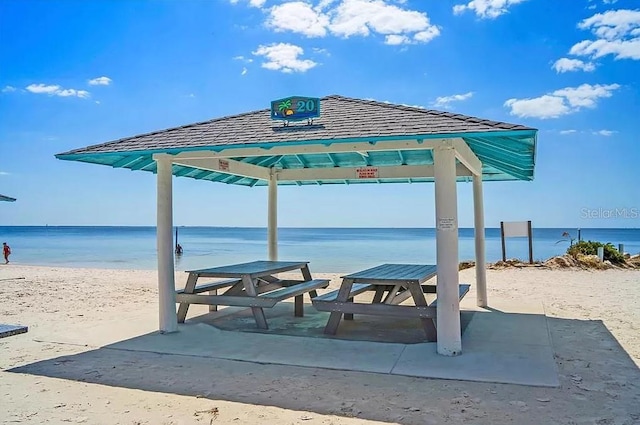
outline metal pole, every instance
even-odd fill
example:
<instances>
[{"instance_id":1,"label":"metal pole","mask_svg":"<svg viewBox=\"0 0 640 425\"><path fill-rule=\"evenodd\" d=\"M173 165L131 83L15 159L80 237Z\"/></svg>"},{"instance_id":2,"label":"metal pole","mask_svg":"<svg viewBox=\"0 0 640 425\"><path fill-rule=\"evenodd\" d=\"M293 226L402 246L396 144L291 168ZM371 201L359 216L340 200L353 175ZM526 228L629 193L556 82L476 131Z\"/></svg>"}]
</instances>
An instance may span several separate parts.
<instances>
[{"instance_id":1,"label":"metal pole","mask_svg":"<svg viewBox=\"0 0 640 425\"><path fill-rule=\"evenodd\" d=\"M437 352L442 355L449 356L456 356L462 353L459 302L459 281L458 270L459 266L458 243L456 168L455 150L451 147L440 147L433 150L434 161L437 257L437 296L438 300L437 313Z\"/></svg>"},{"instance_id":2,"label":"metal pole","mask_svg":"<svg viewBox=\"0 0 640 425\"><path fill-rule=\"evenodd\" d=\"M159 308L159 329L161 333L169 333L178 331L176 310L175 291L174 263L172 233L172 163L169 156L162 156L156 159L157 165L157 244L158 266Z\"/></svg>"},{"instance_id":3,"label":"metal pole","mask_svg":"<svg viewBox=\"0 0 640 425\"><path fill-rule=\"evenodd\" d=\"M271 168L268 189L268 256L270 261L277 261L278 257L277 230L277 174L274 168Z\"/></svg>"},{"instance_id":4,"label":"metal pole","mask_svg":"<svg viewBox=\"0 0 640 425\"><path fill-rule=\"evenodd\" d=\"M475 237L476 279L477 307L486 307L488 302L487 297L486 270L485 236L483 198L482 175L473 175L473 182L474 216Z\"/></svg>"},{"instance_id":5,"label":"metal pole","mask_svg":"<svg viewBox=\"0 0 640 425\"><path fill-rule=\"evenodd\" d=\"M531 221L528 221L527 225L528 227L528 232L529 252L529 263L533 265L533 245L532 226Z\"/></svg>"},{"instance_id":6,"label":"metal pole","mask_svg":"<svg viewBox=\"0 0 640 425\"><path fill-rule=\"evenodd\" d=\"M504 222L501 221L500 225L501 233L502 256L503 263L504 262L506 262L506 247L504 229Z\"/></svg>"}]
</instances>

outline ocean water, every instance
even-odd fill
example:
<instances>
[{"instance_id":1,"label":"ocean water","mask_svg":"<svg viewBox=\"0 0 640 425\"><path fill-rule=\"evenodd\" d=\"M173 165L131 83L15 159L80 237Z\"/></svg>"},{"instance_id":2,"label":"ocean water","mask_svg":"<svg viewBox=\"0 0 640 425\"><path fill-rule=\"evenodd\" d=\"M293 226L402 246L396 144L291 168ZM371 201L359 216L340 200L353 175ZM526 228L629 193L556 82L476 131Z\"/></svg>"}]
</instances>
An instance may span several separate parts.
<instances>
[{"instance_id":1,"label":"ocean water","mask_svg":"<svg viewBox=\"0 0 640 425\"><path fill-rule=\"evenodd\" d=\"M130 269L156 269L156 227L86 227L64 226L0 226L0 242L6 241L12 248L11 261L17 264ZM319 272L351 272L383 263L436 263L435 229L429 228L280 228L279 233L279 259L310 261L311 270ZM263 259L267 259L267 229L261 228L178 227L178 240L184 249L184 254L176 260L176 270L186 270ZM566 229L537 228L533 230L534 246L534 258L542 260L564 253L569 245L568 241L559 242L564 231L569 230L575 238L577 231ZM625 244L625 252L640 253L640 229L581 229L582 239ZM494 262L501 258L500 229L486 229L486 247L487 261ZM459 229L459 260L472 260L474 256L474 230ZM528 256L527 238L507 238L507 257L526 260Z\"/></svg>"}]
</instances>

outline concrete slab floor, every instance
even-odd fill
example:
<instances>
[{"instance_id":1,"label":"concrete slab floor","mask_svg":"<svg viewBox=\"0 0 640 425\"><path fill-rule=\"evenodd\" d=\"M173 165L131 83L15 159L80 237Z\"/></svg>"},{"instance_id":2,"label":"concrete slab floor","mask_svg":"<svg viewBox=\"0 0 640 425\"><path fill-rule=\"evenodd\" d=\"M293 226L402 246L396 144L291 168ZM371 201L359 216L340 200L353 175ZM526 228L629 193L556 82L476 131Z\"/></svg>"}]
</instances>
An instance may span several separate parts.
<instances>
[{"instance_id":1,"label":"concrete slab floor","mask_svg":"<svg viewBox=\"0 0 640 425\"><path fill-rule=\"evenodd\" d=\"M164 335L153 333L112 344L107 348L217 358L264 363L424 377L553 387L559 385L557 371L542 306L496 306L493 311L477 309L463 313L463 355L453 358L436 355L436 343L425 343L423 334L416 320L399 320L358 315L352 323L341 323L337 338L327 337L322 333L328 313L317 312L309 305L305 305L305 318L294 318L292 303L284 303L273 309L264 309L271 329L264 331L257 330L251 314L243 309L223 309L219 312L194 317L179 327L179 333ZM525 315L511 312L519 310L526 311Z\"/></svg>"}]
</instances>

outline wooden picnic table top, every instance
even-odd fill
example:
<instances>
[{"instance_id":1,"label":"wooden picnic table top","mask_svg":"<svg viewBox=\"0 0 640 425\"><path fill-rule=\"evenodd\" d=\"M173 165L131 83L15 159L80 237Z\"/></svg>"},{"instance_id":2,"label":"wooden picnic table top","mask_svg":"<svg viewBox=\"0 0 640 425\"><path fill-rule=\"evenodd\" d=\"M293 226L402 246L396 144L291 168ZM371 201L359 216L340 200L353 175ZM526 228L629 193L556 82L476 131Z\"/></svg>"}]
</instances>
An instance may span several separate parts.
<instances>
[{"instance_id":1,"label":"wooden picnic table top","mask_svg":"<svg viewBox=\"0 0 640 425\"><path fill-rule=\"evenodd\" d=\"M436 265L402 264L384 264L372 268L350 274L342 277L344 279L350 279L356 282L363 282L377 284L416 283L421 284L430 279L436 275Z\"/></svg>"},{"instance_id":2,"label":"wooden picnic table top","mask_svg":"<svg viewBox=\"0 0 640 425\"><path fill-rule=\"evenodd\" d=\"M251 277L262 276L291 270L300 269L308 265L308 261L295 262L285 261L254 261L252 262L228 265L210 268L186 271L189 273L204 277L219 277L240 278L247 275Z\"/></svg>"}]
</instances>

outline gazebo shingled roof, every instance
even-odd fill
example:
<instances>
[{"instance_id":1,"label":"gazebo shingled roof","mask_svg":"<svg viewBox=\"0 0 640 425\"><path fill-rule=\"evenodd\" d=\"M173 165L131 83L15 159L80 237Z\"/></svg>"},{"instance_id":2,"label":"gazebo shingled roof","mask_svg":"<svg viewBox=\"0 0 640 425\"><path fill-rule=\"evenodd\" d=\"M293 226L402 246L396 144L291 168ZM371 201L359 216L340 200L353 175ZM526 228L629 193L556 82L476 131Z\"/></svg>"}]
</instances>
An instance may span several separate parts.
<instances>
[{"instance_id":1,"label":"gazebo shingled roof","mask_svg":"<svg viewBox=\"0 0 640 425\"><path fill-rule=\"evenodd\" d=\"M537 130L525 126L488 120L457 114L369 100L354 99L336 95L321 98L321 116L308 125L304 123L294 123L288 126L272 120L268 109L245 113L140 135L78 149L56 155L60 159L109 165L113 167L156 172L156 164L152 157L154 153L175 154L192 151L228 152L231 159L262 167L288 169L415 165L433 165L433 158L430 149L387 150L322 153L291 152L276 155L268 151L273 147L285 147L361 142L373 144L383 141L447 139L462 138L482 162L483 180L532 180L534 175L536 136ZM267 185L267 181L244 176L235 176L174 163L173 175L248 186ZM278 184L299 184L417 182L433 181L433 177L416 177L409 179L382 178L373 180L347 179L322 179L283 181ZM264 149L262 154L234 155L233 150L252 147Z\"/></svg>"}]
</instances>

